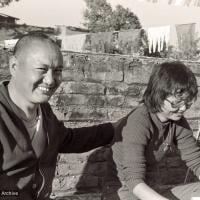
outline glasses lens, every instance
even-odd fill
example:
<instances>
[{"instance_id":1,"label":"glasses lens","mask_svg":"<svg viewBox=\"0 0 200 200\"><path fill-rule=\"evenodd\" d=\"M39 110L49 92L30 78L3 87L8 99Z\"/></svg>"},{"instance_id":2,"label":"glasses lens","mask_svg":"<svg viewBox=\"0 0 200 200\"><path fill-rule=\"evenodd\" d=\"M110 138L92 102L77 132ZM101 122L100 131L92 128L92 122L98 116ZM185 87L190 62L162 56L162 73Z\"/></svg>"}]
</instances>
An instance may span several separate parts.
<instances>
[{"instance_id":1,"label":"glasses lens","mask_svg":"<svg viewBox=\"0 0 200 200\"><path fill-rule=\"evenodd\" d=\"M192 106L193 102L187 102L186 105L187 108L190 108Z\"/></svg>"},{"instance_id":2,"label":"glasses lens","mask_svg":"<svg viewBox=\"0 0 200 200\"><path fill-rule=\"evenodd\" d=\"M173 108L179 108L183 106L185 104L183 102L175 103L176 102L171 102L172 109Z\"/></svg>"},{"instance_id":3,"label":"glasses lens","mask_svg":"<svg viewBox=\"0 0 200 200\"><path fill-rule=\"evenodd\" d=\"M176 102L171 102L172 109L173 108L180 108L185 105L187 107L185 108L190 108L192 106L193 102L188 102L180 101L182 102L174 103Z\"/></svg>"}]
</instances>

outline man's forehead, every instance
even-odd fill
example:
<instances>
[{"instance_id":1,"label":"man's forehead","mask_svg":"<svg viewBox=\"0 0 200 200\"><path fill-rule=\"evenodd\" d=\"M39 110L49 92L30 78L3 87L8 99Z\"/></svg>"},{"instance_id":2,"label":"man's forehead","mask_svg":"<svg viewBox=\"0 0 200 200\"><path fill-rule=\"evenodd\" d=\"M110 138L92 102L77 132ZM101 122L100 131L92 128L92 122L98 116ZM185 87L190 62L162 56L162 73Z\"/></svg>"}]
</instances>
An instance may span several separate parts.
<instances>
[{"instance_id":1,"label":"man's forehead","mask_svg":"<svg viewBox=\"0 0 200 200\"><path fill-rule=\"evenodd\" d=\"M30 40L29 42L28 40L24 46L24 49L31 50L29 51L36 49L41 51L46 50L44 51L53 50L59 52L59 51L58 47L54 44L48 41L42 40Z\"/></svg>"},{"instance_id":2,"label":"man's forehead","mask_svg":"<svg viewBox=\"0 0 200 200\"><path fill-rule=\"evenodd\" d=\"M36 49L41 51L45 49L45 52L48 48L55 51L58 53L61 53L59 48L56 44L55 42L54 42L50 39L45 39L34 37L28 37L28 36L26 37L21 39L16 45L16 46L14 50L14 55L19 56L17 55L22 54L29 51Z\"/></svg>"}]
</instances>

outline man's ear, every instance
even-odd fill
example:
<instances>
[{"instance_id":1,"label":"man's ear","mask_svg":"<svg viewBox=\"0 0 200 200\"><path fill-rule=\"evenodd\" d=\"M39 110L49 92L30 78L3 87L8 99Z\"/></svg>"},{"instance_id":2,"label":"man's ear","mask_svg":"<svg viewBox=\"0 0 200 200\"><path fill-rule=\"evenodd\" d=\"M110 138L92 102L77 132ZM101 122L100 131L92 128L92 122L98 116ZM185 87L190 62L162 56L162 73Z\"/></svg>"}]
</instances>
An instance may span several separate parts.
<instances>
[{"instance_id":1,"label":"man's ear","mask_svg":"<svg viewBox=\"0 0 200 200\"><path fill-rule=\"evenodd\" d=\"M18 61L16 57L15 56L11 56L9 62L9 68L11 76L14 77L16 72L16 69L18 65Z\"/></svg>"}]
</instances>

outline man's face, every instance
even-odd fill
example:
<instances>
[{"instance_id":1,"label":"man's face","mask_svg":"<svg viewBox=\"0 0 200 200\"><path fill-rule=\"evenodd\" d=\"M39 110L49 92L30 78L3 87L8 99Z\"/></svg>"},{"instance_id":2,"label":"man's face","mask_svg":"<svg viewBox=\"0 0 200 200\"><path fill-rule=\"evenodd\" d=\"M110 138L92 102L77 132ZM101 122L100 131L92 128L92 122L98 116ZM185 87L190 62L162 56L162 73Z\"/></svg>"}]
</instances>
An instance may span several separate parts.
<instances>
[{"instance_id":1,"label":"man's face","mask_svg":"<svg viewBox=\"0 0 200 200\"><path fill-rule=\"evenodd\" d=\"M24 49L24 52L17 56L16 61L16 67L14 79L15 79L15 86L21 99L23 99L29 103L35 104L47 102L58 87L60 85L62 77L62 73L63 63L62 56L58 48L54 44L47 42L36 41L32 41L27 48Z\"/></svg>"}]
</instances>

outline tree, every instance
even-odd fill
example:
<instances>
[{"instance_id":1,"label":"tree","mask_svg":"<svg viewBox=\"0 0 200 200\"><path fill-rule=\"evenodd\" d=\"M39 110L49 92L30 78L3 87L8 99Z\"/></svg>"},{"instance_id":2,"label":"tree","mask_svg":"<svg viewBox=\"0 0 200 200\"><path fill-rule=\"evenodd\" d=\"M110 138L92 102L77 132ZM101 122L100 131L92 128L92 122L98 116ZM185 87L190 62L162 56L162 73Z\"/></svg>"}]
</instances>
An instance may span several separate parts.
<instances>
[{"instance_id":1,"label":"tree","mask_svg":"<svg viewBox=\"0 0 200 200\"><path fill-rule=\"evenodd\" d=\"M86 9L84 13L84 17L86 22L84 24L85 27L93 32L100 32L109 31L110 29L111 16L112 10L111 5L106 2L106 0L85 0L87 8Z\"/></svg>"},{"instance_id":2,"label":"tree","mask_svg":"<svg viewBox=\"0 0 200 200\"><path fill-rule=\"evenodd\" d=\"M118 31L124 29L122 30L133 29L140 29L141 27L141 25L137 16L127 8L126 9L120 5L117 5L115 10L113 11L111 19L111 25L113 30Z\"/></svg>"},{"instance_id":3,"label":"tree","mask_svg":"<svg viewBox=\"0 0 200 200\"><path fill-rule=\"evenodd\" d=\"M115 31L131 29L136 29L141 28L141 25L137 16L127 8L127 9L123 8L121 5L117 5L116 9L113 12L111 5L104 0L85 0L86 4L86 9L84 13L84 17L85 21L84 26L92 32L98 32Z\"/></svg>"},{"instance_id":4,"label":"tree","mask_svg":"<svg viewBox=\"0 0 200 200\"><path fill-rule=\"evenodd\" d=\"M14 1L12 0L0 0L0 6L1 8L8 5L12 2ZM13 0L16 1L20 1L18 0Z\"/></svg>"}]
</instances>

